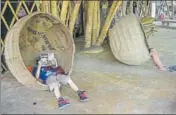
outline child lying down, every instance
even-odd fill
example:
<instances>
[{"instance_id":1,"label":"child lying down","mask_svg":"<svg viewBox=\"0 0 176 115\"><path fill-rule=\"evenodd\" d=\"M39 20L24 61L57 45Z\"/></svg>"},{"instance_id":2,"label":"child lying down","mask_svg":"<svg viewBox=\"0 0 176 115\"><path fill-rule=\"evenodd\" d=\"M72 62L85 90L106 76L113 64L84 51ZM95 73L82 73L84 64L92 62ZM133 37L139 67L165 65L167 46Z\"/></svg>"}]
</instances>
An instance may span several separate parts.
<instances>
[{"instance_id":1,"label":"child lying down","mask_svg":"<svg viewBox=\"0 0 176 115\"><path fill-rule=\"evenodd\" d=\"M60 93L60 86L68 84L78 95L80 99L80 101L87 101L88 99L85 93L85 91L80 90L76 84L71 80L70 76L66 74L62 68L57 64L57 61L54 55L54 53L47 51L49 52L42 52L38 61L37 62L37 67L33 69L32 73L36 78L36 80L42 82L47 85L48 85L49 89L54 92L55 95L58 100L58 105L60 110L61 109L71 104L70 103L70 102L62 97Z\"/></svg>"}]
</instances>

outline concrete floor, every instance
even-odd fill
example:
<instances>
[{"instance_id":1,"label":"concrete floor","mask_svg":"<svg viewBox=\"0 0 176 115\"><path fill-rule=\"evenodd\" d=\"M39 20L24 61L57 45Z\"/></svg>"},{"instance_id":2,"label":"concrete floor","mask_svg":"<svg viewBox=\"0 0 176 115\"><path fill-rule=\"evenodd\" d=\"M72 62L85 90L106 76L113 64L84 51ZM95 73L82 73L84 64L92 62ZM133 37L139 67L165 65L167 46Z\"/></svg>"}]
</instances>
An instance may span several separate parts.
<instances>
[{"instance_id":1,"label":"concrete floor","mask_svg":"<svg viewBox=\"0 0 176 115\"><path fill-rule=\"evenodd\" d=\"M15 114L19 113L24 114L54 113L61 114L66 113L70 114L89 113L146 113L176 113L176 72L162 72L158 70L154 65L151 60L140 66L128 66L121 63L116 60L112 55L108 46L105 44L105 51L99 54L83 54L80 49L82 40L77 39L76 46L77 44L77 52L75 56L75 60L74 69L72 76L73 80L77 83L79 87L86 90L89 97L90 101L83 103L79 102L77 95L70 88L66 86L61 89L62 95L71 101L71 105L63 110L58 110L56 100L52 93L45 91L38 91L24 87L22 84L18 83L10 73L1 76L1 113L11 113ZM163 29L159 28L159 32L155 34L155 36L151 37L149 42L152 47L156 48L160 56L163 63L167 66L176 64L176 34L176 30L167 29ZM36 105L32 104L36 101Z\"/></svg>"}]
</instances>

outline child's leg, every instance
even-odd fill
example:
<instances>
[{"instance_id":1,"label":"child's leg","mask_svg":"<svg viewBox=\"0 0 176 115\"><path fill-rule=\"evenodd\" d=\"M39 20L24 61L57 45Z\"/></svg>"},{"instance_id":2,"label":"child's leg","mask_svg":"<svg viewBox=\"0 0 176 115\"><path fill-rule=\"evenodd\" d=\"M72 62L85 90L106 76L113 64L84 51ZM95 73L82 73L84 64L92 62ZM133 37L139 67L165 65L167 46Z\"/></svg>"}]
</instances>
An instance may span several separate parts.
<instances>
[{"instance_id":1,"label":"child's leg","mask_svg":"<svg viewBox=\"0 0 176 115\"><path fill-rule=\"evenodd\" d=\"M70 79L68 81L69 86L75 91L77 91L75 92L79 91L79 89L77 85Z\"/></svg>"},{"instance_id":2,"label":"child's leg","mask_svg":"<svg viewBox=\"0 0 176 115\"><path fill-rule=\"evenodd\" d=\"M61 96L60 89L60 84L54 87L54 94L58 100Z\"/></svg>"},{"instance_id":3,"label":"child's leg","mask_svg":"<svg viewBox=\"0 0 176 115\"><path fill-rule=\"evenodd\" d=\"M80 91L78 87L70 78L70 76L59 74L58 76L57 74L57 79L59 83L64 84L68 84L76 93L77 91L78 96L79 96L81 101L85 101L88 100L88 99L84 92L86 91Z\"/></svg>"},{"instance_id":4,"label":"child's leg","mask_svg":"<svg viewBox=\"0 0 176 115\"><path fill-rule=\"evenodd\" d=\"M52 83L48 84L50 91L53 91L56 98L59 99L61 97L60 90L60 84L58 83Z\"/></svg>"},{"instance_id":5,"label":"child's leg","mask_svg":"<svg viewBox=\"0 0 176 115\"><path fill-rule=\"evenodd\" d=\"M77 92L80 99L80 101L87 101L88 99L85 93L85 91L80 91L77 85L69 78L68 81L69 86L75 91Z\"/></svg>"},{"instance_id":6,"label":"child's leg","mask_svg":"<svg viewBox=\"0 0 176 115\"><path fill-rule=\"evenodd\" d=\"M66 100L61 97L60 88L61 85L57 83L53 83L49 85L50 90L54 92L54 94L58 100L58 103L59 109L62 109L67 106L71 104Z\"/></svg>"}]
</instances>

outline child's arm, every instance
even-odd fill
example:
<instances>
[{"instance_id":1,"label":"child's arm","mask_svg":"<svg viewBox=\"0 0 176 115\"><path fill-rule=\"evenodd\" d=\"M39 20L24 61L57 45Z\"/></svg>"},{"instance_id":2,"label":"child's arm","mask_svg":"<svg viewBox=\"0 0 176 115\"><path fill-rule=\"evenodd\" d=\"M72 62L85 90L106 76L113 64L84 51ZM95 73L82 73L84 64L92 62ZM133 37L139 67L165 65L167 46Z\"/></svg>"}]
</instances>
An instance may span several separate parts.
<instances>
[{"instance_id":1,"label":"child's arm","mask_svg":"<svg viewBox=\"0 0 176 115\"><path fill-rule=\"evenodd\" d=\"M161 62L158 55L157 51L154 49L152 49L151 52L151 56L153 60L153 61L160 70L166 70L166 69Z\"/></svg>"},{"instance_id":2,"label":"child's arm","mask_svg":"<svg viewBox=\"0 0 176 115\"><path fill-rule=\"evenodd\" d=\"M36 80L38 80L40 75L41 64L39 60L38 65L36 74L35 78L36 76Z\"/></svg>"}]
</instances>

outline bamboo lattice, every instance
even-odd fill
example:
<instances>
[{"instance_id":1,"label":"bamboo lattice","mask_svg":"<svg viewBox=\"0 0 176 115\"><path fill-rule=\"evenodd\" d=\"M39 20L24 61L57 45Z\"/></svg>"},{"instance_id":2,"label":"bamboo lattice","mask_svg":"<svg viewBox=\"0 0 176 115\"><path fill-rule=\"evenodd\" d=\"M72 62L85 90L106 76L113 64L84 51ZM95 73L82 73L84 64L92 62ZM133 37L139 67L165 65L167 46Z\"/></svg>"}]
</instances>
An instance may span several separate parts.
<instances>
[{"instance_id":1,"label":"bamboo lattice","mask_svg":"<svg viewBox=\"0 0 176 115\"><path fill-rule=\"evenodd\" d=\"M1 54L3 53L4 47L4 39L6 35L10 28L12 28L16 21L17 21L21 18L18 16L18 12L19 13L21 9L25 10L25 13L28 14L29 14L36 11L40 11L39 4L40 1L28 1L20 0L16 1L10 0L2 0L1 3L1 25L3 24L4 26L5 27L0 29L4 29L8 30L5 32L5 36L1 36ZM6 19L7 15L11 15L12 17L10 21ZM1 63L2 68L6 70L7 70L7 69L3 63ZM11 11L11 14L7 13L7 11L8 9L10 13ZM31 7L30 8L28 4L30 4ZM3 30L1 30L2 33ZM16 4L16 8L15 6Z\"/></svg>"}]
</instances>

